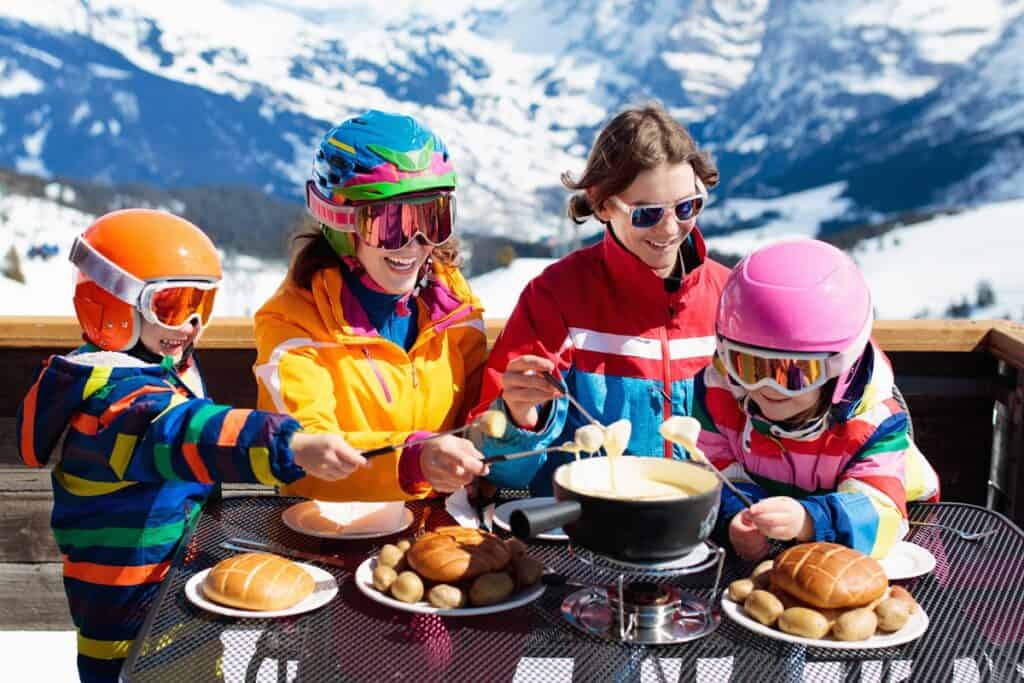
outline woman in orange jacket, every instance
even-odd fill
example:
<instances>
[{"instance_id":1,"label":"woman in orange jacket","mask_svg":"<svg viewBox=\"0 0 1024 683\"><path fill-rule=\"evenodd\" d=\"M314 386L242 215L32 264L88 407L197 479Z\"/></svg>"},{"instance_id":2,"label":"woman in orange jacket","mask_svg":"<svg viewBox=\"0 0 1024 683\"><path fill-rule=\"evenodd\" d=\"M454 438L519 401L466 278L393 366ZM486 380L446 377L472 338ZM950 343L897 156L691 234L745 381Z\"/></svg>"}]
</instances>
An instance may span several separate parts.
<instances>
[{"instance_id":1,"label":"woman in orange jacket","mask_svg":"<svg viewBox=\"0 0 1024 683\"><path fill-rule=\"evenodd\" d=\"M320 229L296 237L299 247L284 283L256 314L258 406L293 415L307 431L340 433L359 450L407 442L460 425L477 399L486 349L481 306L458 269L458 248L453 238L456 176L443 141L411 118L372 110L330 130L320 144L306 193L308 207ZM321 500L397 500L424 497L433 490L451 492L487 471L481 455L467 438L447 436L376 457L346 480L329 482L309 476L285 488L284 492Z\"/></svg>"}]
</instances>

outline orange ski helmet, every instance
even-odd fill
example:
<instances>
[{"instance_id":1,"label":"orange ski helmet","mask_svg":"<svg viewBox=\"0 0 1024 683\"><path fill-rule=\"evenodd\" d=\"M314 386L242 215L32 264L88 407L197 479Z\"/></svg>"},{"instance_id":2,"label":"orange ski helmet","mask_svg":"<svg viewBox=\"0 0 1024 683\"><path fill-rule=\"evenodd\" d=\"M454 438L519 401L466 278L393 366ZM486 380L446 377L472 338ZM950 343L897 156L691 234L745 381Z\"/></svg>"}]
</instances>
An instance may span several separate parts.
<instances>
[{"instance_id":1,"label":"orange ski helmet","mask_svg":"<svg viewBox=\"0 0 1024 683\"><path fill-rule=\"evenodd\" d=\"M184 219L165 212L145 209L124 209L101 216L74 241L69 258L77 270L74 299L76 314L88 341L105 350L120 351L131 349L138 342L142 319L174 330L197 319L201 325L206 325L212 312L213 301L222 273L219 256L211 240L196 226Z\"/></svg>"}]
</instances>

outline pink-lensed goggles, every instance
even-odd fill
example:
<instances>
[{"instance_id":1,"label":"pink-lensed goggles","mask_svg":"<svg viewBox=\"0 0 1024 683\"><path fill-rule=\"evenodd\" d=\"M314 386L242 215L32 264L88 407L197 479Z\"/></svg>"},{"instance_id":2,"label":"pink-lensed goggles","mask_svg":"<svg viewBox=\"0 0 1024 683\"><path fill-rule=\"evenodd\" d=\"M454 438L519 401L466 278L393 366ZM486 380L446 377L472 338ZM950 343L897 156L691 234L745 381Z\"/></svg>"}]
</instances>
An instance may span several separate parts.
<instances>
[{"instance_id":1,"label":"pink-lensed goggles","mask_svg":"<svg viewBox=\"0 0 1024 683\"><path fill-rule=\"evenodd\" d=\"M389 250L399 250L419 235L429 245L440 246L452 236L455 217L455 197L453 192L434 192L360 204L339 204L325 197L313 182L309 180L306 187L307 206L315 219L331 228L344 232L354 233L369 246Z\"/></svg>"}]
</instances>

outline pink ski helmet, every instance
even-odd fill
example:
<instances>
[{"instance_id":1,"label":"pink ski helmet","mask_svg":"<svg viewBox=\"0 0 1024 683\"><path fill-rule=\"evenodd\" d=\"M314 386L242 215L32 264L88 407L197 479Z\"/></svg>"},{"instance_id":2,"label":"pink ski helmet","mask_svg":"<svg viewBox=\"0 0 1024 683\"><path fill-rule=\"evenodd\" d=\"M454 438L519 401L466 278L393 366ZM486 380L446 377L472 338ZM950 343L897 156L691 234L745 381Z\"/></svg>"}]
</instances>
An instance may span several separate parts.
<instances>
[{"instance_id":1,"label":"pink ski helmet","mask_svg":"<svg viewBox=\"0 0 1024 683\"><path fill-rule=\"evenodd\" d=\"M831 402L840 402L853 377L853 370L868 344L873 322L872 304L869 287L853 260L838 248L819 240L800 239L775 243L756 250L737 264L724 285L717 312L716 326L719 356L724 360L723 339L744 345L773 351L806 353L829 352L838 354L831 366L836 367L837 384Z\"/></svg>"}]
</instances>

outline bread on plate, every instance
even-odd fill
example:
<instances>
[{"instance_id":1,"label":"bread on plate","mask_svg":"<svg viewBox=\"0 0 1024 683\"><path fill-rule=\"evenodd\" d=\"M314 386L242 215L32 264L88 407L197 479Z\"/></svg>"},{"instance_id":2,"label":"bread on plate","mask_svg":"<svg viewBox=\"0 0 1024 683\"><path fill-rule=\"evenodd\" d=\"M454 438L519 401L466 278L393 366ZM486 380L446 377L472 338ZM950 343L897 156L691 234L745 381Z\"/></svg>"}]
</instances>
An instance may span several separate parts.
<instances>
[{"instance_id":1,"label":"bread on plate","mask_svg":"<svg viewBox=\"0 0 1024 683\"><path fill-rule=\"evenodd\" d=\"M264 611L288 609L302 601L313 592L315 585L314 579L303 567L292 561L274 554L257 552L236 555L220 562L212 568L203 581L202 591L204 596L213 601L228 606L257 611Z\"/></svg>"}]
</instances>

